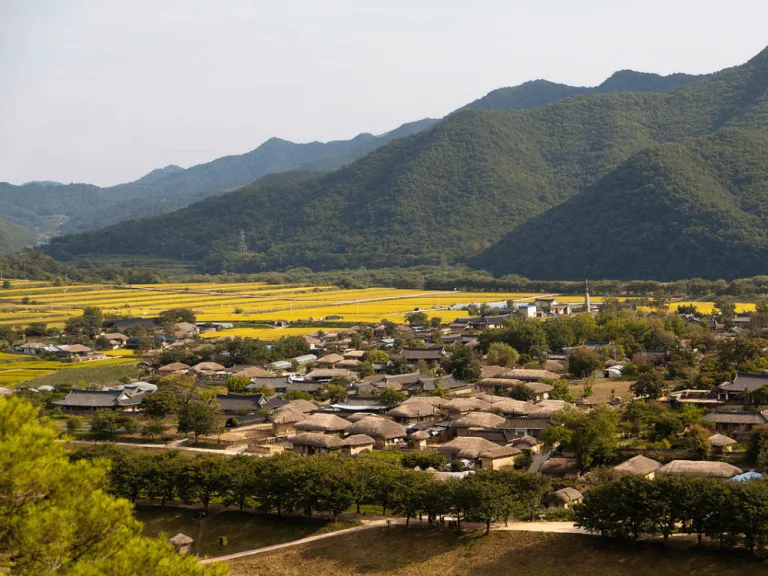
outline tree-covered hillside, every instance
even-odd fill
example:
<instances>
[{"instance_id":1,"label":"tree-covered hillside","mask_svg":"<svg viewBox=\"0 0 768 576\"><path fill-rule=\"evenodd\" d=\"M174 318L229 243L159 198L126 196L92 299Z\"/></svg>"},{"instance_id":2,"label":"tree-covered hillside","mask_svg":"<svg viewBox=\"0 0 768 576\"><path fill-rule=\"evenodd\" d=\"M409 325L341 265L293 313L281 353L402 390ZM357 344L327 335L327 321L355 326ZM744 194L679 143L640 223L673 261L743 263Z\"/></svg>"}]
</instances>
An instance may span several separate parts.
<instances>
[{"instance_id":1,"label":"tree-covered hillside","mask_svg":"<svg viewBox=\"0 0 768 576\"><path fill-rule=\"evenodd\" d=\"M545 106L567 98L588 94L599 94L615 92L668 92L680 87L708 77L707 75L674 74L666 76L629 70L623 70L615 73L598 86L592 87L578 87L541 80L529 81L518 86L499 88L465 106L464 108L496 110L521 110Z\"/></svg>"},{"instance_id":2,"label":"tree-covered hillside","mask_svg":"<svg viewBox=\"0 0 768 576\"><path fill-rule=\"evenodd\" d=\"M361 134L350 140L299 144L275 138L269 140L251 152L241 155L222 157L211 162L184 169L173 165L158 169L133 182L106 188L85 184L67 184L34 182L19 186L0 182L0 217L35 230L44 235L75 232L100 228L116 222L167 213L208 197L220 194L255 181L267 174L290 171L327 171L349 163L381 145L431 127L437 120L426 119L404 125L383 135Z\"/></svg>"},{"instance_id":3,"label":"tree-covered hillside","mask_svg":"<svg viewBox=\"0 0 768 576\"><path fill-rule=\"evenodd\" d=\"M179 258L181 254L204 262L207 270L257 271L302 266L323 270L357 266L380 267L457 262L477 255L524 222L585 191L644 149L658 150L663 157L679 148L656 145L711 134L722 128L764 130L768 124L768 50L744 64L666 94L640 93L593 94L567 99L550 106L523 111L467 110L452 115L431 129L394 142L337 171L300 182L263 183L208 200L166 216L116 225L99 232L57 239L49 249L58 257L86 254L138 254ZM506 252L488 252L481 263L498 268L494 258L506 257ZM539 258L562 262L563 254L537 250ZM664 268L648 266L642 276L655 277L665 274ZM683 172L698 169L687 156L681 160ZM606 234L623 235L626 230L608 227ZM246 250L239 244L240 230L245 231ZM564 236L555 226L548 233ZM724 210L725 203L716 205L715 213ZM736 271L732 274L747 275L752 271ZM680 194L693 194L684 186Z\"/></svg>"},{"instance_id":4,"label":"tree-covered hillside","mask_svg":"<svg viewBox=\"0 0 768 576\"><path fill-rule=\"evenodd\" d=\"M20 250L26 246L34 245L35 241L35 234L29 230L11 223L0 218L0 255L9 254Z\"/></svg>"},{"instance_id":5,"label":"tree-covered hillside","mask_svg":"<svg viewBox=\"0 0 768 576\"><path fill-rule=\"evenodd\" d=\"M635 155L586 191L518 227L500 242L474 260L474 264L498 274L516 274L539 279L611 278L616 279L649 278L671 280L689 277L724 278L763 274L768 271L768 232L764 224L768 218L768 131L726 128L712 135L650 148Z\"/></svg>"}]
</instances>

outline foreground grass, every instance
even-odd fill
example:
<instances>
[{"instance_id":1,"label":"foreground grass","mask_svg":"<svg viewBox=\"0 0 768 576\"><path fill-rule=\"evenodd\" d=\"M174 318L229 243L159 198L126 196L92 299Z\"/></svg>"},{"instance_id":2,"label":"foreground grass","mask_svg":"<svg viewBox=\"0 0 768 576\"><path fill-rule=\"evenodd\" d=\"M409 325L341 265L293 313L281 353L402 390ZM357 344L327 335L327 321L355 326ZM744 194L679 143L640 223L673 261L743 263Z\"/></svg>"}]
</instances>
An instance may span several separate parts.
<instances>
[{"instance_id":1,"label":"foreground grass","mask_svg":"<svg viewBox=\"0 0 768 576\"><path fill-rule=\"evenodd\" d=\"M194 539L193 550L200 556L218 556L296 540L309 536L354 526L349 523L333 523L320 519L297 517L280 518L270 515L263 515L234 511L213 512L201 522L195 521L194 510L183 508L163 508L155 506L136 506L136 518L145 524L145 535L156 536L162 532L171 537L180 531ZM228 544L224 547L220 546L218 540L220 536L227 536Z\"/></svg>"},{"instance_id":2,"label":"foreground grass","mask_svg":"<svg viewBox=\"0 0 768 576\"><path fill-rule=\"evenodd\" d=\"M238 559L230 563L232 576L350 576L363 573L391 574L401 576L430 576L434 575L467 576L631 576L669 576L696 575L741 576L746 573L755 576L768 575L768 566L754 559L691 549L666 551L654 545L633 546L610 543L591 536L518 532L494 532L487 536L475 534L459 536L454 532L398 527L373 529L261 555Z\"/></svg>"}]
</instances>

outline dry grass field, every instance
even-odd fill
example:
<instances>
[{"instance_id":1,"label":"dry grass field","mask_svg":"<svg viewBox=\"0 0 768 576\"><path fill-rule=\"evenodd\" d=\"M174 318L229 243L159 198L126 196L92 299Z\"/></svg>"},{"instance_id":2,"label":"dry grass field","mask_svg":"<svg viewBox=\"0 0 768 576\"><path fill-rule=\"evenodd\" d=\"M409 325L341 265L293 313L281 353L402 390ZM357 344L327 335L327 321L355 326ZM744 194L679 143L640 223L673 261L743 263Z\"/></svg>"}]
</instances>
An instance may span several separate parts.
<instances>
[{"instance_id":1,"label":"dry grass field","mask_svg":"<svg viewBox=\"0 0 768 576\"><path fill-rule=\"evenodd\" d=\"M349 576L363 574L383 574L398 576L644 576L651 574L658 576L716 576L768 575L768 567L762 562L732 554L726 555L689 548L666 551L653 544L635 546L610 543L591 536L521 532L493 532L488 536L478 534L459 536L454 532L434 531L427 529L397 527L369 530L270 553L235 560L230 563L232 576Z\"/></svg>"}]
</instances>

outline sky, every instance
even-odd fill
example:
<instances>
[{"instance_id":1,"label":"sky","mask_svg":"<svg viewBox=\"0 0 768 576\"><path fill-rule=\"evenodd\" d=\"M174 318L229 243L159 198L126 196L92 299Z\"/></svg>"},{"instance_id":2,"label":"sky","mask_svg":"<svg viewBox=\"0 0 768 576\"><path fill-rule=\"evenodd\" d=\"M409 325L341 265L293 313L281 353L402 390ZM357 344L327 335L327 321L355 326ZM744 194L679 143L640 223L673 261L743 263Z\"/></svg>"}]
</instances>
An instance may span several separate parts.
<instances>
[{"instance_id":1,"label":"sky","mask_svg":"<svg viewBox=\"0 0 768 576\"><path fill-rule=\"evenodd\" d=\"M414 119L443 116L494 89L540 78L575 85L597 85L618 69L661 73L705 73L744 63L766 45L767 0L475 0L14 0L0 0L0 180L18 184L36 179L111 185L133 180L156 168L176 164L187 167L225 155L246 153L273 136L299 142L347 139L361 132L382 133Z\"/></svg>"}]
</instances>

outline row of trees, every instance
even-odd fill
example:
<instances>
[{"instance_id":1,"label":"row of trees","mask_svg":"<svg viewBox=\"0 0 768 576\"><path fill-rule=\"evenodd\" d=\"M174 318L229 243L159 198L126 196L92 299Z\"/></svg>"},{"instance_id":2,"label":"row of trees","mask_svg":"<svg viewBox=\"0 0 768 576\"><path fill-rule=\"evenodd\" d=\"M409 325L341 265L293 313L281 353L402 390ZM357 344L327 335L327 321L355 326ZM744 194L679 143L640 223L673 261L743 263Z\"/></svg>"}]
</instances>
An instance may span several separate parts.
<instances>
[{"instance_id":1,"label":"row of trees","mask_svg":"<svg viewBox=\"0 0 768 576\"><path fill-rule=\"evenodd\" d=\"M705 477L664 476L651 480L636 476L627 476L618 481L597 486L587 492L582 503L575 507L576 521L587 530L606 537L636 540L644 534L661 534L666 544L673 533L696 534L700 544L704 536L720 541L721 546L742 545L752 553L768 545L768 484L763 481L731 482Z\"/></svg>"},{"instance_id":2,"label":"row of trees","mask_svg":"<svg viewBox=\"0 0 768 576\"><path fill-rule=\"evenodd\" d=\"M215 455L202 455L189 459L171 451L156 455L100 446L80 450L72 456L76 460L105 456L111 458L110 486L113 493L134 501L138 498L160 499L164 503L174 500L202 504L206 510L212 502L282 514L300 510L309 517L316 511L329 513L334 520L345 511L367 504L381 505L384 514L390 512L410 518L424 515L432 523L447 515L455 515L458 520L483 521L489 527L491 522L507 520L512 517L528 517L539 507L542 497L551 487L546 477L511 470L480 471L461 480L438 481L429 473L403 468L396 462L370 456L354 457L320 456L304 457L291 453L265 458L239 456L229 459Z\"/></svg>"}]
</instances>

